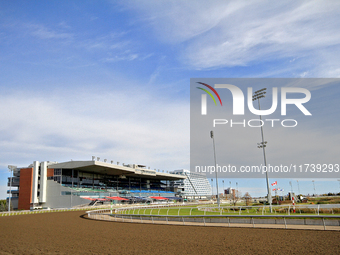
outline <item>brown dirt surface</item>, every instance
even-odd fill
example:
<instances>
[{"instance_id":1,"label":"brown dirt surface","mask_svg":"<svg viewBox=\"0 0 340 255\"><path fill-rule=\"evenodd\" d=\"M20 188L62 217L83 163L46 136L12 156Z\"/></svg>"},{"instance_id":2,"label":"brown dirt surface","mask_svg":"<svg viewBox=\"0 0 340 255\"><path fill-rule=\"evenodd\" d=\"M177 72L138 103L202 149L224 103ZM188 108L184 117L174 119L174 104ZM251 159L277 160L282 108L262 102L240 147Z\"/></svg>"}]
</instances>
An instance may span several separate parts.
<instances>
[{"instance_id":1,"label":"brown dirt surface","mask_svg":"<svg viewBox=\"0 0 340 255\"><path fill-rule=\"evenodd\" d=\"M9 216L0 218L0 254L300 254L340 254L340 231L334 231L267 229L186 226L157 225L100 221L87 219L84 212L60 212L29 215Z\"/></svg>"}]
</instances>

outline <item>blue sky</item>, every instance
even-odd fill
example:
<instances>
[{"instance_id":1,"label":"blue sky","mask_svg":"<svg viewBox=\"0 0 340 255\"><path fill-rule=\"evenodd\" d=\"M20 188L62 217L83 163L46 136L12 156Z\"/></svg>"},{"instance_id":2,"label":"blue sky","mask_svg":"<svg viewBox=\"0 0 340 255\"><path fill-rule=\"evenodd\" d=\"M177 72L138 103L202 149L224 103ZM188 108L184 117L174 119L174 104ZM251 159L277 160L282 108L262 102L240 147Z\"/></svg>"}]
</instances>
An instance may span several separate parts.
<instances>
[{"instance_id":1,"label":"blue sky","mask_svg":"<svg viewBox=\"0 0 340 255\"><path fill-rule=\"evenodd\" d=\"M0 131L0 198L5 198L7 165L27 166L35 160L44 161L90 160L92 155L124 163L141 163L157 169L171 170L189 167L189 110L190 78L229 77L299 77L340 78L340 36L338 32L340 3L336 1L287 1L275 3L268 1L218 1L211 2L199 1L0 1L0 102L2 111ZM321 134L327 130L328 140L338 141L339 121L330 120L332 127L319 125L316 129ZM241 191L252 190L251 194L255 196L266 194L261 183L239 180ZM317 183L319 192L339 192L339 185L336 180L328 181L324 180ZM324 105L325 109L331 109L336 117L339 112L337 103L333 105ZM329 96L330 102L336 102L335 96L340 90L332 88ZM326 87L313 88L313 95L317 95L319 90L327 91ZM313 193L311 185L306 185L306 192ZM289 183L284 187L289 191Z\"/></svg>"}]
</instances>

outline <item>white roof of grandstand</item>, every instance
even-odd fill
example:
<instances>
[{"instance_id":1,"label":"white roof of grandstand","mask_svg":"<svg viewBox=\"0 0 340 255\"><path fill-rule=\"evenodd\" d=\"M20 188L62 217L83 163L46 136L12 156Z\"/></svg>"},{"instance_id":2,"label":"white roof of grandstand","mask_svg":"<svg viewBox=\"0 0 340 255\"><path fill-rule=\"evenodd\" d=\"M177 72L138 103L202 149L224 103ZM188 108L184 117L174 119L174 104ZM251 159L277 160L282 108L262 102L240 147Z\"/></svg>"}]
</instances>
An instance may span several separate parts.
<instances>
[{"instance_id":1,"label":"white roof of grandstand","mask_svg":"<svg viewBox=\"0 0 340 255\"><path fill-rule=\"evenodd\" d=\"M151 179L170 180L186 179L186 177L182 175L159 172L149 169L141 168L137 166L136 168L126 166L117 165L109 163L97 161L70 161L66 162L58 163L53 163L48 166L48 168L57 169L73 169L82 171L87 172L102 174L115 175L132 176L137 177L146 177Z\"/></svg>"}]
</instances>

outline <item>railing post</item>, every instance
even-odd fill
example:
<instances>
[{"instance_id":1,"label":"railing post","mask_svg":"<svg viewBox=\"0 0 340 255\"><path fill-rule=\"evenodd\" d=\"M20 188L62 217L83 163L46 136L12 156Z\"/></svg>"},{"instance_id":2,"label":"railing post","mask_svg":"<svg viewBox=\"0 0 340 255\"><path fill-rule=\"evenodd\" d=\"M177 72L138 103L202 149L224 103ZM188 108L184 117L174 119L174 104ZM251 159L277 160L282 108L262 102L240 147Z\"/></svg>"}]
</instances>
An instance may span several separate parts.
<instances>
[{"instance_id":1,"label":"railing post","mask_svg":"<svg viewBox=\"0 0 340 255\"><path fill-rule=\"evenodd\" d=\"M287 225L286 222L285 217L283 217L285 226L285 229L287 229Z\"/></svg>"},{"instance_id":2,"label":"railing post","mask_svg":"<svg viewBox=\"0 0 340 255\"><path fill-rule=\"evenodd\" d=\"M326 227L324 217L321 219L323 220L324 230L326 230Z\"/></svg>"}]
</instances>

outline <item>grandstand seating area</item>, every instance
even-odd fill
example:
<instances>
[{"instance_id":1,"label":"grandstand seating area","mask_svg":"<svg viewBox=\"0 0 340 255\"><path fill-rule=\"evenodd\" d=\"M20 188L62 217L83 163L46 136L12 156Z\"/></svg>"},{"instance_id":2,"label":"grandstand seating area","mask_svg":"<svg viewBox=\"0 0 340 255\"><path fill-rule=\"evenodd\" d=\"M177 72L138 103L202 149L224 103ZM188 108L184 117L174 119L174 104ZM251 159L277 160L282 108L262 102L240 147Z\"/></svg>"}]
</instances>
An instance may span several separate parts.
<instances>
[{"instance_id":1,"label":"grandstand seating area","mask_svg":"<svg viewBox=\"0 0 340 255\"><path fill-rule=\"evenodd\" d=\"M131 193L163 193L161 194L168 193L173 194L174 192L162 190L130 190Z\"/></svg>"}]
</instances>

